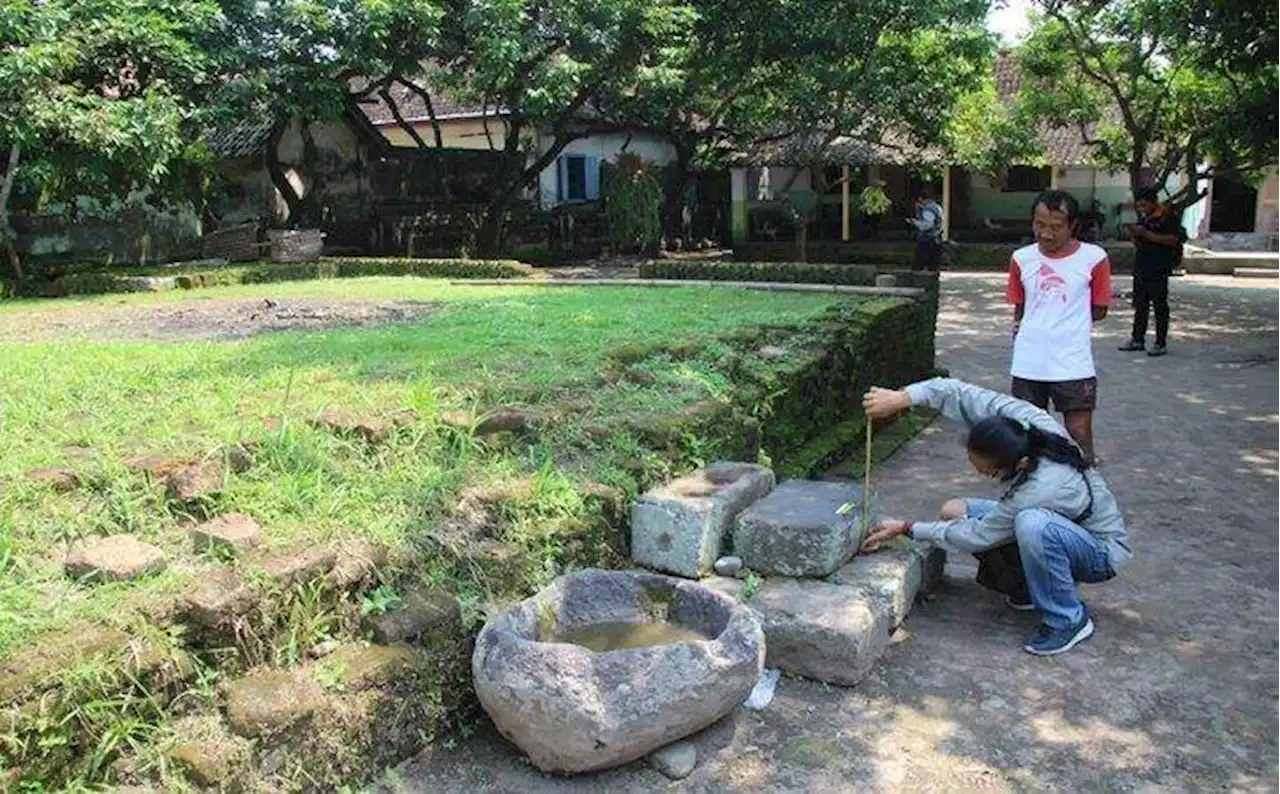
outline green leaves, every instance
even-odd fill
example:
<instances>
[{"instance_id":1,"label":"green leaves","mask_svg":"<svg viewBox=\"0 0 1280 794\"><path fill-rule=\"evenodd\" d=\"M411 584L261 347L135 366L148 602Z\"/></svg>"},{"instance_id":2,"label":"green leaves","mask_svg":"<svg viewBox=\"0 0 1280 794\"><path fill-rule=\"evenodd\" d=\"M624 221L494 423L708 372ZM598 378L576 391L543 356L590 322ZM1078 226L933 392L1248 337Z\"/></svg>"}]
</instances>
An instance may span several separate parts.
<instances>
[{"instance_id":1,"label":"green leaves","mask_svg":"<svg viewBox=\"0 0 1280 794\"><path fill-rule=\"evenodd\" d=\"M1130 173L1134 182L1148 168L1160 183L1174 168L1204 176L1232 173L1249 178L1272 166L1276 158L1277 95L1276 42L1277 15L1275 5L1239 0L1223 3L1206 0L1120 0L1111 2L1043 0L1034 31L1017 54L1023 76L1022 107L1045 125L1071 126L1087 135L1098 165ZM1188 204L1200 197L1193 193L1178 197Z\"/></svg>"}]
</instances>

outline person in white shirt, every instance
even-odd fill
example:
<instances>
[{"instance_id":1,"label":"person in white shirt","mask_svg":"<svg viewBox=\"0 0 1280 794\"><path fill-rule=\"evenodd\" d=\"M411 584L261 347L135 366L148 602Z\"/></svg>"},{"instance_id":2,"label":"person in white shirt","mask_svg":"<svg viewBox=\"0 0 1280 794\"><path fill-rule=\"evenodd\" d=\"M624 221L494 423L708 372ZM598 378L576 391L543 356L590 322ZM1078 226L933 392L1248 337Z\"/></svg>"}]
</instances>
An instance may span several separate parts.
<instances>
[{"instance_id":1,"label":"person in white shirt","mask_svg":"<svg viewBox=\"0 0 1280 794\"><path fill-rule=\"evenodd\" d=\"M1110 263L1104 248L1074 239L1074 229L1079 213L1077 201L1064 191L1048 190L1038 195L1033 205L1033 227L1037 242L1016 251L1011 260L1006 297L1014 307L1012 366L1012 395L1047 411L1050 405L1063 414L1063 424L1091 463L1096 460L1091 418L1097 403L1097 380L1091 338L1093 324L1106 316L1110 303Z\"/></svg>"}]
</instances>

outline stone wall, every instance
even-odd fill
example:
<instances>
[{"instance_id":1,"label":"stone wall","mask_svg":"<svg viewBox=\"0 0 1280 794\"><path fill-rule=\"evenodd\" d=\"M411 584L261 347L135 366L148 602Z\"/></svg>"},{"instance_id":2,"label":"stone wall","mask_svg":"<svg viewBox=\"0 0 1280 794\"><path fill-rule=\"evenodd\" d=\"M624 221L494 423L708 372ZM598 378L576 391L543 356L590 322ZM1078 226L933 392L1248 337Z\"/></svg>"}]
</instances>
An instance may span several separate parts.
<instances>
[{"instance_id":1,"label":"stone wall","mask_svg":"<svg viewBox=\"0 0 1280 794\"><path fill-rule=\"evenodd\" d=\"M752 460L761 450L786 476L814 476L855 449L866 425L860 397L869 385L896 387L935 375L935 345L939 282L937 273L804 263L747 263L688 260L655 260L640 266L642 278L738 281L784 281L873 286L878 275L893 274L899 287L921 287L921 297L876 296L842 302L814 321L791 327L783 326L738 331L721 341L736 351L722 364L733 384L733 404L703 423L703 427L720 429L717 452L728 458Z\"/></svg>"}]
</instances>

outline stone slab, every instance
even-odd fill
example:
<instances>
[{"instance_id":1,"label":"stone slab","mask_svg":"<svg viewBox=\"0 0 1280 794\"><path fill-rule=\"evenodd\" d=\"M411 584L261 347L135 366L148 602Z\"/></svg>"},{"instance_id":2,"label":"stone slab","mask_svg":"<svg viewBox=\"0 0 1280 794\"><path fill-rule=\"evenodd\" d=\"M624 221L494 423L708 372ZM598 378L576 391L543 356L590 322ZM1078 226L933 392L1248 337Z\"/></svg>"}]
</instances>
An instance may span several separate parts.
<instances>
[{"instance_id":1,"label":"stone slab","mask_svg":"<svg viewBox=\"0 0 1280 794\"><path fill-rule=\"evenodd\" d=\"M773 471L765 467L747 463L716 463L674 480L641 496L631 510L632 560L639 565L688 578L698 578L711 574L715 562L721 555L722 544L738 514L770 491L775 481Z\"/></svg>"},{"instance_id":2,"label":"stone slab","mask_svg":"<svg viewBox=\"0 0 1280 794\"><path fill-rule=\"evenodd\" d=\"M269 737L279 734L311 715L322 696L322 691L315 683L281 670L266 670L251 673L228 684L225 689L225 711L230 728L234 733L248 738Z\"/></svg>"},{"instance_id":3,"label":"stone slab","mask_svg":"<svg viewBox=\"0 0 1280 794\"><path fill-rule=\"evenodd\" d=\"M868 674L887 648L892 627L887 604L862 588L842 586L819 580L776 578L766 580L755 593L749 593L743 580L716 577L703 583L712 589L739 599L746 598L746 604L758 617L764 630L766 647L766 667L838 686L854 686Z\"/></svg>"},{"instance_id":4,"label":"stone slab","mask_svg":"<svg viewBox=\"0 0 1280 794\"><path fill-rule=\"evenodd\" d=\"M826 579L829 583L843 586L860 588L883 602L888 611L892 627L897 627L905 620L918 594L929 591L925 588L926 568L929 573L929 589L935 586L941 575L942 567L945 563L945 553L929 544L905 542L867 554L859 554Z\"/></svg>"},{"instance_id":5,"label":"stone slab","mask_svg":"<svg viewBox=\"0 0 1280 794\"><path fill-rule=\"evenodd\" d=\"M361 627L371 635L376 643L385 645L431 639L443 632L447 637L455 632L461 621L460 605L456 596L441 590L408 593L399 606L385 613L365 616Z\"/></svg>"},{"instance_id":6,"label":"stone slab","mask_svg":"<svg viewBox=\"0 0 1280 794\"><path fill-rule=\"evenodd\" d=\"M237 513L231 513L216 518L193 528L190 533L196 553L221 549L232 551L241 551L257 547L262 543L262 533L258 524L249 516Z\"/></svg>"},{"instance_id":7,"label":"stone slab","mask_svg":"<svg viewBox=\"0 0 1280 794\"><path fill-rule=\"evenodd\" d=\"M65 567L68 574L75 578L86 578L96 581L121 581L134 579L163 571L166 565L165 554L160 548L140 541L130 535L114 535L106 537L95 538L73 544L68 554Z\"/></svg>"},{"instance_id":8,"label":"stone slab","mask_svg":"<svg viewBox=\"0 0 1280 794\"><path fill-rule=\"evenodd\" d=\"M801 577L822 577L832 574L855 553L863 538L862 517L859 509L846 516L837 515L837 511L844 503L858 499L860 490L855 484L796 480L781 484L766 496L753 504L738 516L733 533L733 552L741 558L747 568L766 574Z\"/></svg>"},{"instance_id":9,"label":"stone slab","mask_svg":"<svg viewBox=\"0 0 1280 794\"><path fill-rule=\"evenodd\" d=\"M222 466L215 462L200 462L174 471L165 478L166 496L170 501L188 502L217 493L222 490L224 477Z\"/></svg>"}]
</instances>

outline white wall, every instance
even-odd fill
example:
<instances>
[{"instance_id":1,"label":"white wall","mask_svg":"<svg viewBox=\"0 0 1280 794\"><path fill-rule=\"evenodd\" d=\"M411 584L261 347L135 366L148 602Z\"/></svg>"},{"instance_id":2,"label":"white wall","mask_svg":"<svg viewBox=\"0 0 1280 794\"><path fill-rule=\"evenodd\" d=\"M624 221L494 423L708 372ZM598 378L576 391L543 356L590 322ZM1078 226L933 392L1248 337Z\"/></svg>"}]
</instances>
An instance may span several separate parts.
<instances>
[{"instance_id":1,"label":"white wall","mask_svg":"<svg viewBox=\"0 0 1280 794\"><path fill-rule=\"evenodd\" d=\"M644 159L659 166L663 166L676 160L676 152L670 144L652 135L644 133L610 133L591 136L573 141L565 147L559 156L580 155L598 158L603 162L615 162L625 144L627 153L638 155ZM539 175L539 202L542 208L549 209L557 204L557 169L554 162ZM539 153L545 152L553 142L549 139L542 139L539 143Z\"/></svg>"}]
</instances>

